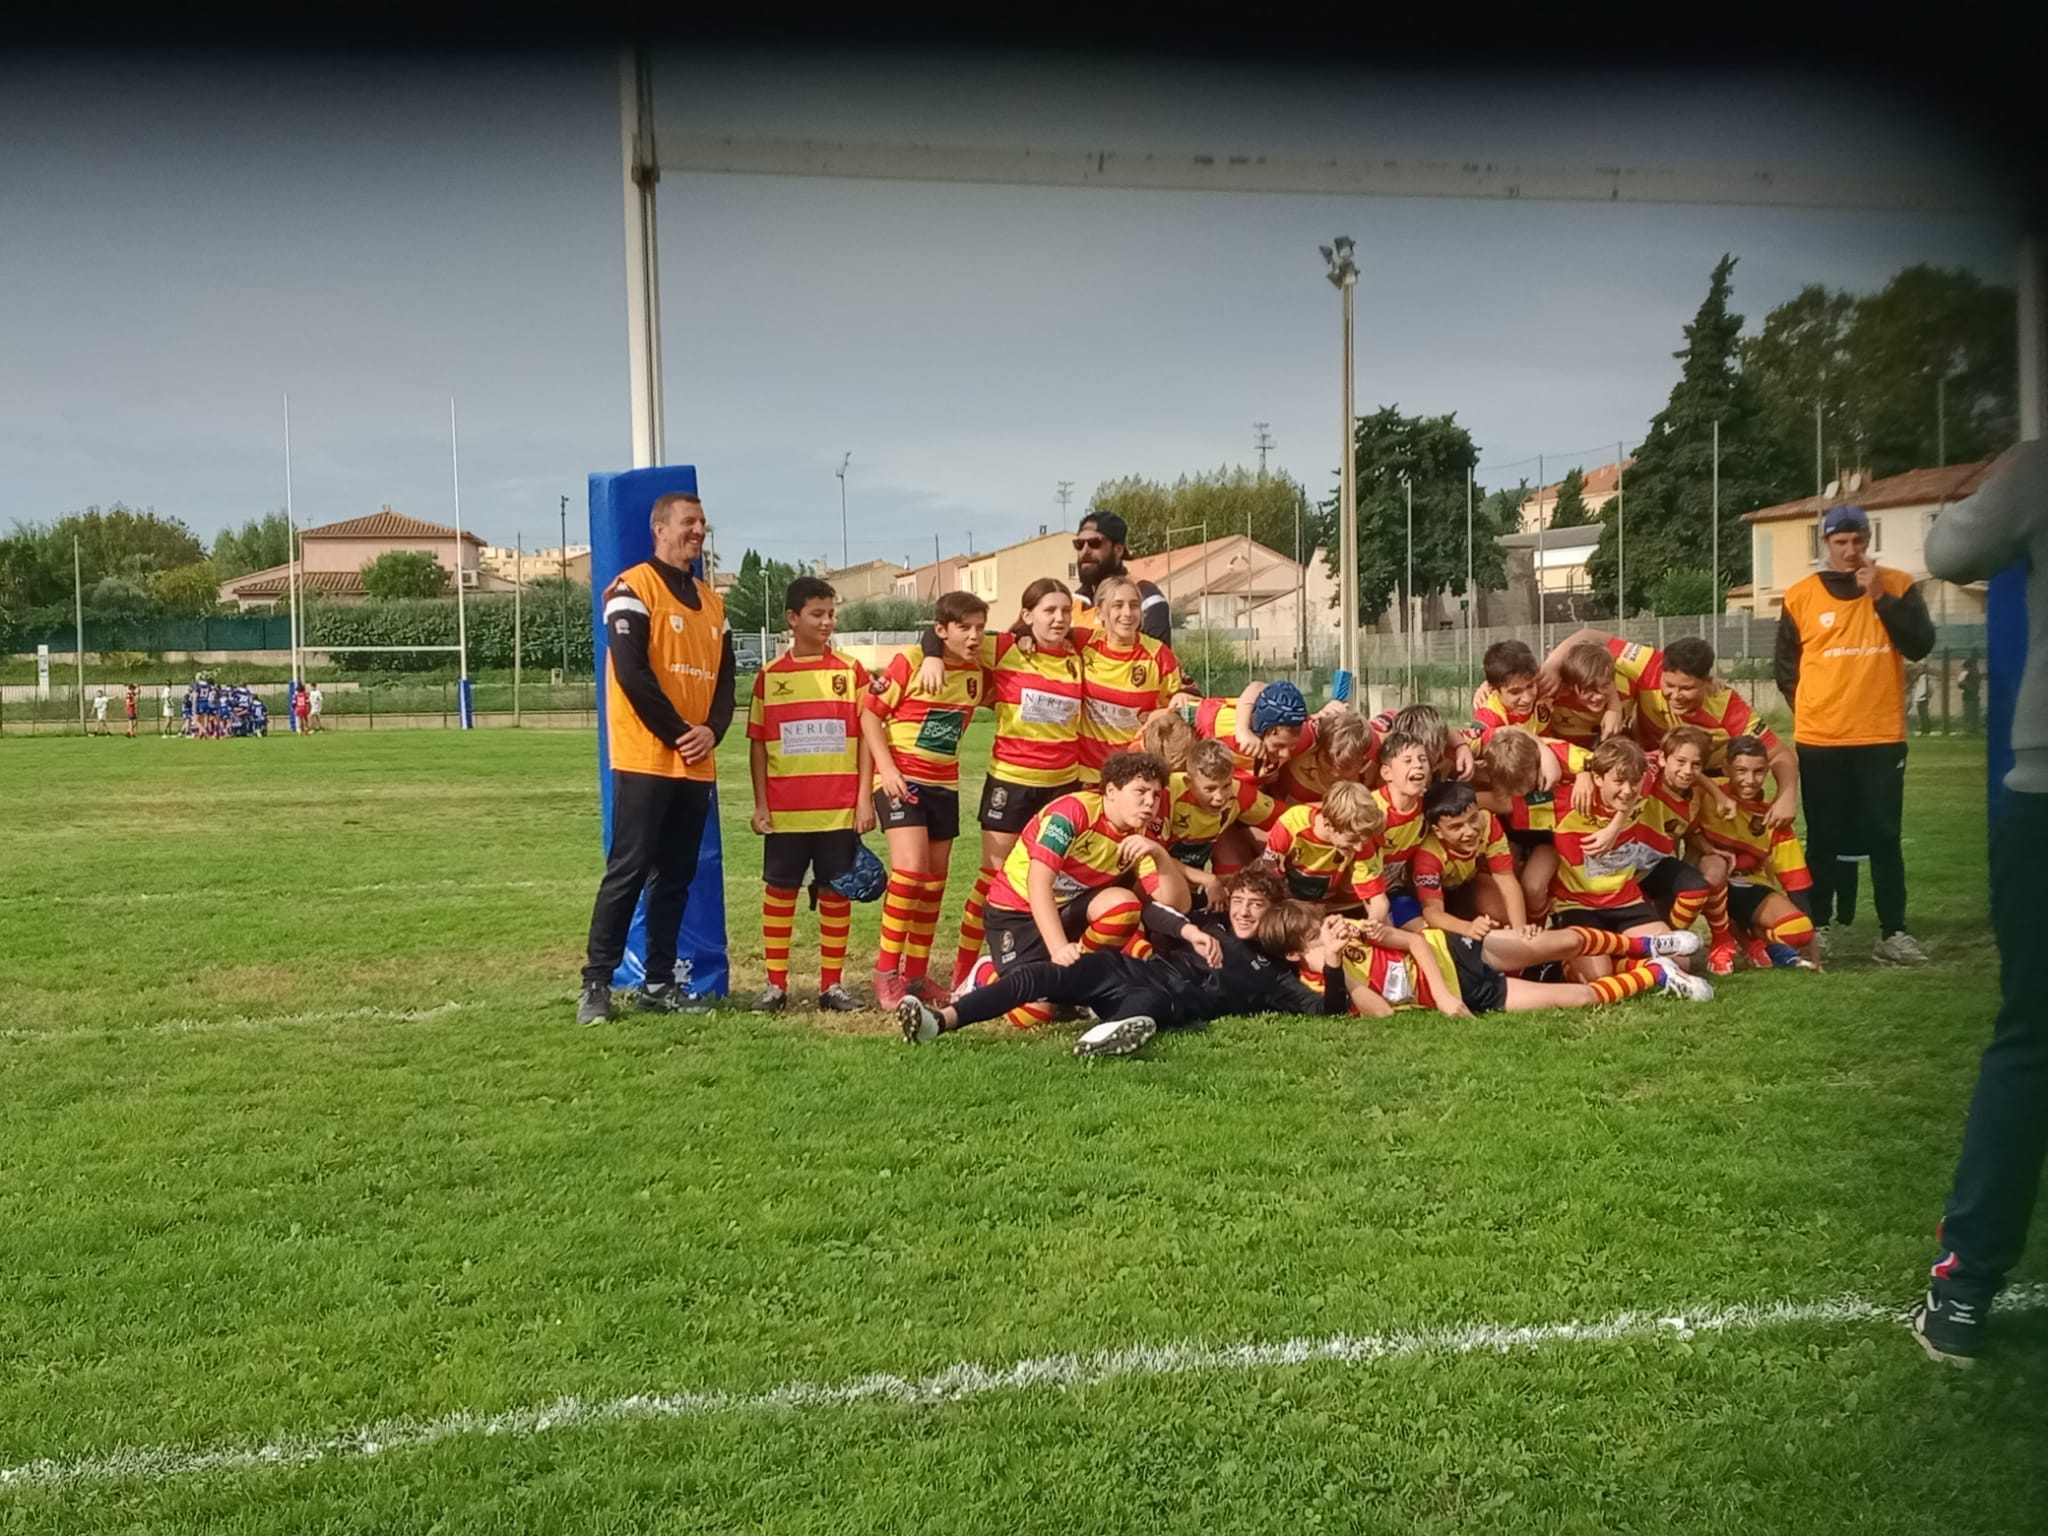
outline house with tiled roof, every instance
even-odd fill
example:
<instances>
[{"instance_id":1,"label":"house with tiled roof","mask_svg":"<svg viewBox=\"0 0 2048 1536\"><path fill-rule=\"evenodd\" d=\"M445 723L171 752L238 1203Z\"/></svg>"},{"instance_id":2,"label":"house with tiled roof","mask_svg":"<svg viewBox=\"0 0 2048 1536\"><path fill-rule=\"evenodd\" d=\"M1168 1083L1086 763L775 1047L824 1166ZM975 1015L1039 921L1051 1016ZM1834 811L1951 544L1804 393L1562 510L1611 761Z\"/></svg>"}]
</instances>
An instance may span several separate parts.
<instances>
[{"instance_id":1,"label":"house with tiled roof","mask_svg":"<svg viewBox=\"0 0 2048 1536\"><path fill-rule=\"evenodd\" d=\"M380 556L397 550L429 553L451 574L457 573L465 594L510 593L516 585L484 567L480 556L487 545L475 533L406 516L385 505L377 513L301 530L298 580L301 591L316 591L326 600L347 603L365 600L362 571ZM230 579L220 585L219 600L243 611L288 600L290 566L281 565Z\"/></svg>"},{"instance_id":2,"label":"house with tiled roof","mask_svg":"<svg viewBox=\"0 0 2048 1536\"><path fill-rule=\"evenodd\" d=\"M1923 596L1936 622L1975 623L1984 619L1984 583L1956 585L1931 579L1923 557L1926 533L1946 507L1975 493L2000 461L1984 460L1966 464L1914 469L1878 479L1858 470L1828 485L1822 493L1745 513L1752 539L1752 582L1729 590L1728 609L1770 618L1781 612L1785 590L1822 564L1819 524L1822 513L1834 505L1851 504L1864 508L1871 525L1870 556L1876 563L1905 572L1921 583Z\"/></svg>"},{"instance_id":3,"label":"house with tiled roof","mask_svg":"<svg viewBox=\"0 0 2048 1536\"><path fill-rule=\"evenodd\" d=\"M1594 516L1623 489L1623 473L1634 464L1632 458L1584 469L1581 490L1586 511ZM1529 533L1548 527L1555 513L1564 482L1560 480L1531 492L1520 505L1518 511L1518 532Z\"/></svg>"}]
</instances>

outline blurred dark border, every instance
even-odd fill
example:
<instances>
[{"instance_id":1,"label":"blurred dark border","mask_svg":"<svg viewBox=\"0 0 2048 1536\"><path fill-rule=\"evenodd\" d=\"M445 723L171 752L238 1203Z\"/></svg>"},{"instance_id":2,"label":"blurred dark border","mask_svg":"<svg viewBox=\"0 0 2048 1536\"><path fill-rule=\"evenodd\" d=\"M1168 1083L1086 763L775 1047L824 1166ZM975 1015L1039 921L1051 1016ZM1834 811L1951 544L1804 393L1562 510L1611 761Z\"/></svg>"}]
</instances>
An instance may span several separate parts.
<instances>
[{"instance_id":1,"label":"blurred dark border","mask_svg":"<svg viewBox=\"0 0 2048 1536\"><path fill-rule=\"evenodd\" d=\"M1341 70L1445 72L1538 96L1536 111L1570 113L1576 90L1639 72L1663 76L1790 75L1899 103L1958 135L1983 167L2014 186L2022 218L2047 230L2048 115L2041 110L2048 15L2034 6L1952 5L1915 11L1868 5L1775 5L1736 0L1706 8L1649 6L1472 7L1454 15L1438 7L1162 7L1150 15L1039 6L1004 9L992 21L898 7L887 17L849 15L846 5L760 4L744 15L683 3L655 5L608 0L499 4L377 1L295 10L245 1L177 6L106 0L97 5L18 7L0 15L0 68L31 67L40 49L141 56L157 53L316 53L342 63L353 55L430 54L449 58L611 50L637 40L662 48L741 47L819 52L984 52L1025 59L1241 64L1322 75Z\"/></svg>"}]
</instances>

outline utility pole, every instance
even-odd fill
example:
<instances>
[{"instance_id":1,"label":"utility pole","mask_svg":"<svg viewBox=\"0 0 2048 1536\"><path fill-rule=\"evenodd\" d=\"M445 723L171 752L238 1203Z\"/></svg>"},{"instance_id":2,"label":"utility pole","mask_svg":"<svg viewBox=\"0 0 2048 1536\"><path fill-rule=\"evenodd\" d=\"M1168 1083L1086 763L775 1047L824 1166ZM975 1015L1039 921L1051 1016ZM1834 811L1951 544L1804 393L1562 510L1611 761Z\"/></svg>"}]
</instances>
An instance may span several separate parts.
<instances>
[{"instance_id":1,"label":"utility pole","mask_svg":"<svg viewBox=\"0 0 2048 1536\"><path fill-rule=\"evenodd\" d=\"M842 570L850 565L848 550L847 526L846 476L852 453L847 451L837 473L840 483L842 507Z\"/></svg>"},{"instance_id":2,"label":"utility pole","mask_svg":"<svg viewBox=\"0 0 2048 1536\"><path fill-rule=\"evenodd\" d=\"M569 585L566 531L566 514L569 498L565 493L560 498L561 542L558 552L561 583L560 599L561 621L560 631L563 681L567 680L569 672L569 609L568 605Z\"/></svg>"},{"instance_id":3,"label":"utility pole","mask_svg":"<svg viewBox=\"0 0 2048 1536\"><path fill-rule=\"evenodd\" d=\"M513 723L515 728L521 725L521 695L523 638L522 617L523 593L523 532L515 535L514 645L513 672Z\"/></svg>"},{"instance_id":4,"label":"utility pole","mask_svg":"<svg viewBox=\"0 0 2048 1536\"><path fill-rule=\"evenodd\" d=\"M1720 467L1719 420L1712 422L1711 518L1712 522L1711 561L1711 614L1715 616L1718 629L1718 616L1721 610L1721 576L1719 566L1719 471Z\"/></svg>"},{"instance_id":5,"label":"utility pole","mask_svg":"<svg viewBox=\"0 0 2048 1536\"><path fill-rule=\"evenodd\" d=\"M1068 511L1072 496L1072 488L1073 482L1069 480L1062 480L1057 483L1056 499L1061 507L1062 526L1065 526L1068 518Z\"/></svg>"},{"instance_id":6,"label":"utility pole","mask_svg":"<svg viewBox=\"0 0 2048 1536\"><path fill-rule=\"evenodd\" d=\"M1254 423L1255 440L1254 445L1259 455L1258 479L1262 484L1267 477L1267 453L1275 445L1269 431L1270 424L1265 422Z\"/></svg>"},{"instance_id":7,"label":"utility pole","mask_svg":"<svg viewBox=\"0 0 2048 1536\"><path fill-rule=\"evenodd\" d=\"M1342 401L1343 423L1338 516L1340 537L1340 667L1353 678L1357 677L1359 657L1359 582L1356 505L1355 388L1353 345L1354 294L1357 276L1354 239L1341 235L1328 247L1319 248L1329 266L1328 280L1341 291L1342 301Z\"/></svg>"}]
</instances>

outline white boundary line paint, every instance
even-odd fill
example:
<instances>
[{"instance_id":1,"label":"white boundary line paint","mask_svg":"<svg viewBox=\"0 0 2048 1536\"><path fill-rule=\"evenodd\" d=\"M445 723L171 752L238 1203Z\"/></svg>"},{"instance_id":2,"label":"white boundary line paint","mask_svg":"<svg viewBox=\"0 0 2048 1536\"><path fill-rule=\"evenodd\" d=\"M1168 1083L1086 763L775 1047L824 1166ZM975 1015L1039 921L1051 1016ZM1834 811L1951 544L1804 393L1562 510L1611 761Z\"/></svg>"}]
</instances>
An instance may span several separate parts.
<instances>
[{"instance_id":1,"label":"white boundary line paint","mask_svg":"<svg viewBox=\"0 0 2048 1536\"><path fill-rule=\"evenodd\" d=\"M111 1035L204 1033L239 1030L254 1031L275 1028L358 1021L400 1023L416 1023L440 1018L467 1007L461 1002L449 1001L417 1010L368 1007L262 1016L240 1015L221 1018L177 1018L120 1026L91 1025L73 1028L37 1029L8 1028L0 1031L0 1040L16 1043L71 1039L83 1034L100 1033Z\"/></svg>"},{"instance_id":2,"label":"white boundary line paint","mask_svg":"<svg viewBox=\"0 0 2048 1536\"><path fill-rule=\"evenodd\" d=\"M243 901L271 896L323 897L456 891L475 893L512 890L579 889L590 884L589 879L558 877L544 880L505 880L445 878L425 881L387 881L344 886L301 886L269 891L257 889L203 886L164 891L113 891L83 894L12 894L0 896L0 904L34 904L42 906L82 906L131 905L201 899L228 899Z\"/></svg>"},{"instance_id":3,"label":"white boundary line paint","mask_svg":"<svg viewBox=\"0 0 2048 1536\"><path fill-rule=\"evenodd\" d=\"M202 1449L159 1444L130 1446L75 1460L42 1459L0 1469L0 1490L61 1487L124 1481L155 1482L191 1476L293 1467L328 1460L364 1460L462 1438L525 1438L596 1426L762 1412L836 1408L868 1402L926 1406L1032 1389L1085 1387L1119 1380L1241 1372L1319 1364L1361 1366L1418 1356L1516 1352L1553 1344L1602 1344L1625 1340L1687 1339L1699 1333L1742 1333L1789 1325L1902 1324L1907 1313L1851 1296L1821 1301L1745 1304L1667 1317L1627 1311L1600 1322L1536 1325L1476 1325L1385 1335L1206 1345L1190 1342L1138 1346L1083 1356L1062 1353L994 1367L963 1361L919 1380L878 1373L834 1385L794 1382L761 1393L686 1392L621 1396L591 1402L570 1395L549 1403L486 1414L462 1410L431 1419L394 1418L324 1437L285 1435L266 1442ZM2014 1287L1999 1298L2001 1312L2048 1307L2048 1283Z\"/></svg>"}]
</instances>

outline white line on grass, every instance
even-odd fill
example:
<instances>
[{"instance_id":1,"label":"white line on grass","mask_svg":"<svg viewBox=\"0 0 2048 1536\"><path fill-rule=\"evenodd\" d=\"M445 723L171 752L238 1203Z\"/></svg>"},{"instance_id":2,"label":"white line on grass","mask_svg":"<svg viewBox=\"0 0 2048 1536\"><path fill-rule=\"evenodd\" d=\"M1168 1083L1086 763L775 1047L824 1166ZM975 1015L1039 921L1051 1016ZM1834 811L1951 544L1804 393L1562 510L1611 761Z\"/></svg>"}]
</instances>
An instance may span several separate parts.
<instances>
[{"instance_id":1,"label":"white line on grass","mask_svg":"<svg viewBox=\"0 0 2048 1536\"><path fill-rule=\"evenodd\" d=\"M419 881L384 881L342 886L296 886L262 890L246 887L196 886L163 891L112 891L78 894L28 894L0 896L0 904L30 903L41 906L102 905L134 905L200 899L228 899L243 901L270 896L323 897L458 891L469 893L511 890L580 889L592 883L588 879L561 877L544 880L500 880L480 877L472 879L447 878Z\"/></svg>"},{"instance_id":2,"label":"white line on grass","mask_svg":"<svg viewBox=\"0 0 2048 1536\"><path fill-rule=\"evenodd\" d=\"M416 1023L443 1017L466 1006L450 1000L427 1008L401 1009L366 1007L338 1010L323 1010L277 1015L240 1015L221 1018L177 1018L147 1022L128 1027L97 1025L47 1030L12 1028L0 1032L0 1040L23 1041L67 1038L97 1030L110 1034L133 1033L156 1033L173 1034L242 1030L253 1031L285 1027L359 1021L402 1023Z\"/></svg>"},{"instance_id":3,"label":"white line on grass","mask_svg":"<svg viewBox=\"0 0 2048 1536\"><path fill-rule=\"evenodd\" d=\"M1208 1345L1192 1342L1140 1346L1088 1355L1050 1355L995 1367L964 1361L917 1380L879 1373L832 1385L796 1381L761 1393L688 1392L621 1396L594 1401L566 1395L550 1403L487 1414L462 1410L427 1420L396 1418L324 1437L282 1435L264 1443L201 1449L164 1445L131 1446L76 1460L40 1459L0 1470L0 1489L39 1488L128 1480L150 1482L195 1475L297 1466L329 1459L366 1459L468 1437L522 1438L602 1425L768 1411L831 1408L874 1401L923 1407L1023 1390L1088 1386L1126 1379L1239 1372L1320 1364L1357 1366L1422 1355L1505 1353L1552 1344L1602 1344L1625 1340L1693 1337L1696 1333L1737 1333L1796 1324L1904 1323L1907 1314L1853 1296L1821 1301L1747 1304L1667 1317L1628 1311L1603 1321L1534 1325L1477 1325L1385 1335ZM2048 1305L2048 1283L2011 1288L1999 1300L2000 1311L2028 1310Z\"/></svg>"}]
</instances>

